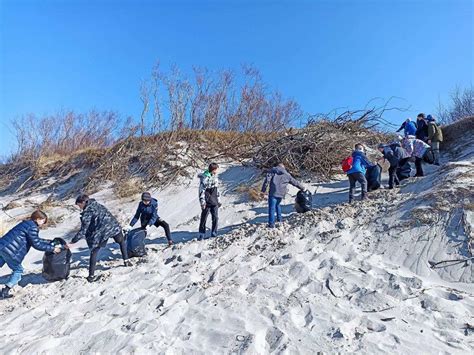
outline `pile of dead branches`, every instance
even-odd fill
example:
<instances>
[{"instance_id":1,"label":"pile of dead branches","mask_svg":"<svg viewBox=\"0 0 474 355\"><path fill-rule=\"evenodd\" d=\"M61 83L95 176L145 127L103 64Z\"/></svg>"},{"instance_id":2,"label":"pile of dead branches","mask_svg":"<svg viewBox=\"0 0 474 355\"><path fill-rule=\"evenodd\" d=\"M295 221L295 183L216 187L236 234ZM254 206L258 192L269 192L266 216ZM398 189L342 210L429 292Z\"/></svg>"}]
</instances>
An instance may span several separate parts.
<instances>
[{"instance_id":1,"label":"pile of dead branches","mask_svg":"<svg viewBox=\"0 0 474 355\"><path fill-rule=\"evenodd\" d=\"M210 162L232 162L253 163L260 168L268 168L278 161L283 162L292 173L300 176L306 174L321 179L328 179L338 172L341 160L350 153L355 143L360 142L369 145L374 145L388 138L375 130L377 112L372 110L343 113L335 119L320 117L310 120L306 127L271 133L197 130L181 130L166 132L148 136L126 138L107 148L92 148L61 156L57 155L45 156L27 163L22 159L20 164L13 163L4 165L0 174L1 190L15 193L33 189L56 195L60 199L73 196L79 192L93 193L101 189L106 182L110 182L118 195L124 197L140 192L144 189L165 187L170 184L195 178L196 170L205 169Z\"/></svg>"},{"instance_id":2,"label":"pile of dead branches","mask_svg":"<svg viewBox=\"0 0 474 355\"><path fill-rule=\"evenodd\" d=\"M270 140L256 152L254 159L258 166L262 168L268 168L279 162L284 163L288 170L294 174L300 176L307 173L322 179L328 179L341 172L340 167L342 160L350 154L355 144L360 143L374 147L381 142L388 142L390 137L376 129L381 122L380 112L376 109L360 111L348 111L340 115L335 119L329 119L325 117L318 117L314 120L310 121L304 129L291 129L287 131L279 138Z\"/></svg>"}]
</instances>

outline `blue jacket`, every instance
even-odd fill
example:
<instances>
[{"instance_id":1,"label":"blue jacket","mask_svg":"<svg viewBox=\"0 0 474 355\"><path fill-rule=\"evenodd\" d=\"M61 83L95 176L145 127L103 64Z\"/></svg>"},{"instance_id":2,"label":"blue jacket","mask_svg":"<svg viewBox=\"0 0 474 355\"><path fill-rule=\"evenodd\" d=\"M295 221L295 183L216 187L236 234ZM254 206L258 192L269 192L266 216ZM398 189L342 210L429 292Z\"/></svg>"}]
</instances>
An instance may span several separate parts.
<instances>
[{"instance_id":1,"label":"blue jacket","mask_svg":"<svg viewBox=\"0 0 474 355\"><path fill-rule=\"evenodd\" d=\"M0 239L0 248L1 252L9 256L9 257L20 265L31 247L41 251L45 251L54 252L54 246L50 241L39 238L39 230L37 225L33 220L22 221L1 238Z\"/></svg>"},{"instance_id":2,"label":"blue jacket","mask_svg":"<svg viewBox=\"0 0 474 355\"><path fill-rule=\"evenodd\" d=\"M138 207L134 216L129 225L133 227L138 220L140 219L142 226L149 226L154 225L159 218L158 213L158 201L153 198L148 206L141 202L139 203Z\"/></svg>"},{"instance_id":3,"label":"blue jacket","mask_svg":"<svg viewBox=\"0 0 474 355\"><path fill-rule=\"evenodd\" d=\"M411 121L410 120L407 124L406 120L400 127L397 131L398 132L403 129L404 129L404 135L406 136L410 135L415 136L415 135L417 131L417 125L415 122Z\"/></svg>"},{"instance_id":4,"label":"blue jacket","mask_svg":"<svg viewBox=\"0 0 474 355\"><path fill-rule=\"evenodd\" d=\"M365 155L362 151L355 150L354 152L353 150L352 156L353 160L352 167L348 172L347 170L347 174L357 173L361 173L365 175L367 167L371 167L375 165L369 161L368 160Z\"/></svg>"}]
</instances>

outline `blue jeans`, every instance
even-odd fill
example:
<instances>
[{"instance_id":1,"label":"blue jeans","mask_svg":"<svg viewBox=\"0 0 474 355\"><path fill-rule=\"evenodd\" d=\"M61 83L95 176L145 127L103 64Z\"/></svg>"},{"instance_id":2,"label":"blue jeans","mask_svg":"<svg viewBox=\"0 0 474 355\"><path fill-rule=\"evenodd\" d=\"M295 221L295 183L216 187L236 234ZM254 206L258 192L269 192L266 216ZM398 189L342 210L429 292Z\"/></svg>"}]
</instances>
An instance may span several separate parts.
<instances>
[{"instance_id":1,"label":"blue jeans","mask_svg":"<svg viewBox=\"0 0 474 355\"><path fill-rule=\"evenodd\" d=\"M276 217L276 221L281 222L282 220L281 212L281 208L280 203L281 205L282 198L275 197L273 196L269 196L268 202L269 208L269 219L268 223L270 227L274 227L275 225L275 215Z\"/></svg>"},{"instance_id":2,"label":"blue jeans","mask_svg":"<svg viewBox=\"0 0 474 355\"><path fill-rule=\"evenodd\" d=\"M10 288L12 288L18 284L21 279L24 270L21 264L16 262L9 257L10 256L3 254L0 250L0 268L7 264L7 265L13 272L5 285L9 287Z\"/></svg>"}]
</instances>

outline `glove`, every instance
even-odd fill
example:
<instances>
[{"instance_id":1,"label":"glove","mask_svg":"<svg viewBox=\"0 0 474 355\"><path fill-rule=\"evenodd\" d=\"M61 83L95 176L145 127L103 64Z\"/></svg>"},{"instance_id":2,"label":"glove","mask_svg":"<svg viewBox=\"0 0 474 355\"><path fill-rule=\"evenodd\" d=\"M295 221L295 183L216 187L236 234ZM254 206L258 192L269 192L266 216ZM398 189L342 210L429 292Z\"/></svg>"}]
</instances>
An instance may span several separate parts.
<instances>
[{"instance_id":1,"label":"glove","mask_svg":"<svg viewBox=\"0 0 474 355\"><path fill-rule=\"evenodd\" d=\"M126 226L124 229L125 233L131 232L129 231L133 228L130 226Z\"/></svg>"},{"instance_id":2,"label":"glove","mask_svg":"<svg viewBox=\"0 0 474 355\"><path fill-rule=\"evenodd\" d=\"M201 207L202 211L203 210L206 208L206 204L202 204Z\"/></svg>"},{"instance_id":3,"label":"glove","mask_svg":"<svg viewBox=\"0 0 474 355\"><path fill-rule=\"evenodd\" d=\"M223 205L219 202L218 205L219 208Z\"/></svg>"}]
</instances>

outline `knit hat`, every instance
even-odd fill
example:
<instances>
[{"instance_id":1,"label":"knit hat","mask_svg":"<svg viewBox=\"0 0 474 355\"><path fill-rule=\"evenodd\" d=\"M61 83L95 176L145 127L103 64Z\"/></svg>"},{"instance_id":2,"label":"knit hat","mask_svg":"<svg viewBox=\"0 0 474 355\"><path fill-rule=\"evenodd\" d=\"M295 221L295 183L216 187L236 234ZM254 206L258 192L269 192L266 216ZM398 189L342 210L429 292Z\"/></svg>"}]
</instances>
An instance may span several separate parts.
<instances>
[{"instance_id":1,"label":"knit hat","mask_svg":"<svg viewBox=\"0 0 474 355\"><path fill-rule=\"evenodd\" d=\"M148 192L143 192L141 197L142 201L151 201L152 198L150 193Z\"/></svg>"},{"instance_id":2,"label":"knit hat","mask_svg":"<svg viewBox=\"0 0 474 355\"><path fill-rule=\"evenodd\" d=\"M433 116L429 114L428 116L427 114L427 120L430 121L434 121L436 120L432 117Z\"/></svg>"}]
</instances>

